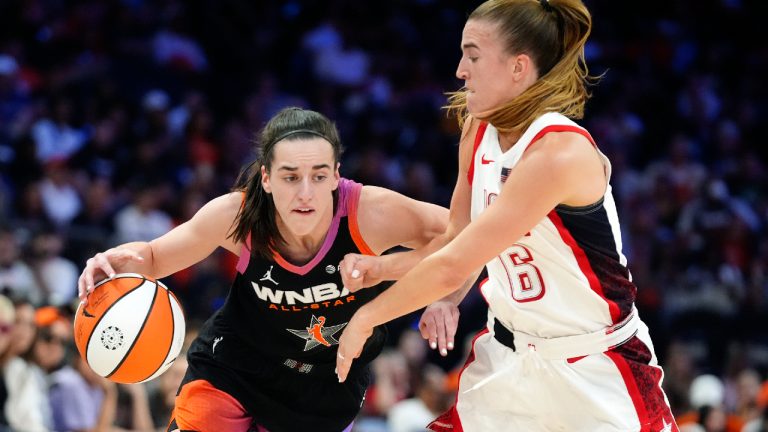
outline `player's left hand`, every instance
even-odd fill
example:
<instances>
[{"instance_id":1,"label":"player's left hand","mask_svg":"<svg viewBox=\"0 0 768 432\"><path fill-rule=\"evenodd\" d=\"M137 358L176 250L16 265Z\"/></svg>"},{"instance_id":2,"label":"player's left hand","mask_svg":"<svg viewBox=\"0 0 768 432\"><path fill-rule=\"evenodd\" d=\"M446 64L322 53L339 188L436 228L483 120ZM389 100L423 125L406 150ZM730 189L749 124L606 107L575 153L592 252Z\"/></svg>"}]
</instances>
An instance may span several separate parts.
<instances>
[{"instance_id":1,"label":"player's left hand","mask_svg":"<svg viewBox=\"0 0 768 432\"><path fill-rule=\"evenodd\" d=\"M344 329L339 342L336 361L336 372L340 383L346 381L346 379L354 359L360 356L365 343L373 332L373 328L362 325L357 318L356 313Z\"/></svg>"},{"instance_id":2,"label":"player's left hand","mask_svg":"<svg viewBox=\"0 0 768 432\"><path fill-rule=\"evenodd\" d=\"M371 287L383 281L382 277L381 262L384 257L350 253L345 255L339 266L343 284L349 291L353 293L364 288Z\"/></svg>"},{"instance_id":3,"label":"player's left hand","mask_svg":"<svg viewBox=\"0 0 768 432\"><path fill-rule=\"evenodd\" d=\"M454 349L454 340L458 325L460 312L458 308L454 303L445 300L441 300L433 303L426 307L419 322L418 328L423 338L429 341L429 346L433 349L439 349L441 356L447 356L449 350Z\"/></svg>"}]
</instances>

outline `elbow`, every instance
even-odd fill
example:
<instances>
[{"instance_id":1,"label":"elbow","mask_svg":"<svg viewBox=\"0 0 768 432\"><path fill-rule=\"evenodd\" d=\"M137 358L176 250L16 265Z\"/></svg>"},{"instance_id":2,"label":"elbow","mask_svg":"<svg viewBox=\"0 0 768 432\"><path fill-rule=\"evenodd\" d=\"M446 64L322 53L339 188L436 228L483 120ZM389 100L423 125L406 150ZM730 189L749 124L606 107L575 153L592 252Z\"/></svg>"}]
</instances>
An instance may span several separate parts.
<instances>
[{"instance_id":1,"label":"elbow","mask_svg":"<svg viewBox=\"0 0 768 432\"><path fill-rule=\"evenodd\" d=\"M420 242L422 245L426 245L436 238L444 235L448 229L449 223L448 212L446 211L438 215L434 215L427 223L425 223L421 232L423 233Z\"/></svg>"}]
</instances>

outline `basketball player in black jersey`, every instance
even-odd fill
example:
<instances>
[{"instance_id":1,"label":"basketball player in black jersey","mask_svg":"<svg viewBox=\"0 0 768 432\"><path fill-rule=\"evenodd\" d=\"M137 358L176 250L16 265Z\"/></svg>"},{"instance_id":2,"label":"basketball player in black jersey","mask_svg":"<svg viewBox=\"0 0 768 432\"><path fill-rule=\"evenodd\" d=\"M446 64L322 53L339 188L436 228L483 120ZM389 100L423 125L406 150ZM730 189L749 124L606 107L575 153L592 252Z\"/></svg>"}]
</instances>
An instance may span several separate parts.
<instances>
[{"instance_id":1,"label":"basketball player in black jersey","mask_svg":"<svg viewBox=\"0 0 768 432\"><path fill-rule=\"evenodd\" d=\"M188 351L189 367L179 391L168 431L232 432L253 430L274 432L310 430L320 432L350 431L369 383L368 363L381 351L385 338L384 327L377 327L345 382L341 384L334 373L339 335L355 311L378 294L380 286L352 292L343 286L339 265L346 254L377 255L398 245L413 249L392 260L383 260L376 273L381 280L394 280L403 274L429 250L428 243L445 230L449 214L445 208L411 199L390 190L360 184L341 178L338 169L342 149L335 125L320 113L289 107L274 116L259 135L260 156L241 177L234 191L209 201L190 220L153 241L123 244L89 258L78 283L81 300L86 301L95 281L123 272L136 272L159 279L197 263L220 246L239 256L237 273L224 305L207 321Z\"/></svg>"}]
</instances>

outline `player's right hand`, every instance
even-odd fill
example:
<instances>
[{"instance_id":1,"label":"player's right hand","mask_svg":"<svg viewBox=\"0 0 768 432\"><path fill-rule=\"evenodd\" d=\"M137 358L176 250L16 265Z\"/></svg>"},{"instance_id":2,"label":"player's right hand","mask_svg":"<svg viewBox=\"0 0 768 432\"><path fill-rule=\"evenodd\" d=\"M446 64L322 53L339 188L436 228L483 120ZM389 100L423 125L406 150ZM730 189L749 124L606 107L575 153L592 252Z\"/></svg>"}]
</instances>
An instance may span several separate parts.
<instances>
[{"instance_id":1,"label":"player's right hand","mask_svg":"<svg viewBox=\"0 0 768 432\"><path fill-rule=\"evenodd\" d=\"M423 338L427 340L432 349L439 349L440 354L445 357L448 353L448 350L452 350L455 345L454 339L457 329L460 313L458 307L452 302L444 300L440 300L427 306L421 317L418 327Z\"/></svg>"},{"instance_id":2,"label":"player's right hand","mask_svg":"<svg viewBox=\"0 0 768 432\"><path fill-rule=\"evenodd\" d=\"M114 267L121 267L130 261L143 262L144 258L139 255L136 251L126 248L117 247L96 254L91 258L86 261L86 265L81 274L78 280L78 295L82 303L86 305L88 294L93 290L95 283L108 277L114 277L116 273Z\"/></svg>"},{"instance_id":3,"label":"player's right hand","mask_svg":"<svg viewBox=\"0 0 768 432\"><path fill-rule=\"evenodd\" d=\"M351 292L355 292L361 289L373 286L383 281L383 276L381 273L381 263L382 257L349 253L340 263L339 268L344 286Z\"/></svg>"}]
</instances>

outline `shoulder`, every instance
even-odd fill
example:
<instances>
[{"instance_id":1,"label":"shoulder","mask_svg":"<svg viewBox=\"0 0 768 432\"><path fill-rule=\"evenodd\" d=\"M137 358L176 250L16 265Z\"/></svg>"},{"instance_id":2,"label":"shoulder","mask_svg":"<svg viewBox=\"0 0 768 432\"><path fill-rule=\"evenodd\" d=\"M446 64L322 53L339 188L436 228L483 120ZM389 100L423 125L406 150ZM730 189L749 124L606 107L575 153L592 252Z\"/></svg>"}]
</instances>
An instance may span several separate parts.
<instances>
[{"instance_id":1,"label":"shoulder","mask_svg":"<svg viewBox=\"0 0 768 432\"><path fill-rule=\"evenodd\" d=\"M244 192L240 191L235 191L217 197L211 200L209 203L218 206L227 208L232 207L238 209L242 206L244 199Z\"/></svg>"},{"instance_id":2,"label":"shoulder","mask_svg":"<svg viewBox=\"0 0 768 432\"><path fill-rule=\"evenodd\" d=\"M386 218L390 212L401 206L403 201L406 197L394 191L381 187L365 185L360 190L359 198L356 210L358 221L379 221ZM373 226L377 225L374 222Z\"/></svg>"},{"instance_id":3,"label":"shoulder","mask_svg":"<svg viewBox=\"0 0 768 432\"><path fill-rule=\"evenodd\" d=\"M565 130L563 131L554 131L546 133L529 145L524 154L524 158L544 158L555 168L564 168L569 166L574 163L595 161L599 160L596 157L597 153L594 144L583 134L576 131Z\"/></svg>"},{"instance_id":4,"label":"shoulder","mask_svg":"<svg viewBox=\"0 0 768 432\"><path fill-rule=\"evenodd\" d=\"M356 213L356 225L361 236L372 251L377 255L397 244L397 228L392 222L406 218L402 214L407 206L407 198L399 193L381 187L369 186L362 186Z\"/></svg>"},{"instance_id":5,"label":"shoulder","mask_svg":"<svg viewBox=\"0 0 768 432\"><path fill-rule=\"evenodd\" d=\"M559 203L574 206L580 206L592 204L604 195L607 185L606 169L600 156L594 144L585 136L577 132L566 131L548 133L532 143L521 159L520 164L525 164L529 169L528 174L534 178L546 178L558 184L560 190L563 194L563 200Z\"/></svg>"},{"instance_id":6,"label":"shoulder","mask_svg":"<svg viewBox=\"0 0 768 432\"><path fill-rule=\"evenodd\" d=\"M219 196L211 200L203 206L198 214L204 214L217 215L217 217L229 216L230 214L233 216L237 214L243 204L244 193L238 191Z\"/></svg>"}]
</instances>

